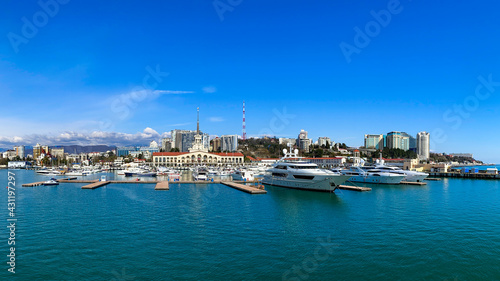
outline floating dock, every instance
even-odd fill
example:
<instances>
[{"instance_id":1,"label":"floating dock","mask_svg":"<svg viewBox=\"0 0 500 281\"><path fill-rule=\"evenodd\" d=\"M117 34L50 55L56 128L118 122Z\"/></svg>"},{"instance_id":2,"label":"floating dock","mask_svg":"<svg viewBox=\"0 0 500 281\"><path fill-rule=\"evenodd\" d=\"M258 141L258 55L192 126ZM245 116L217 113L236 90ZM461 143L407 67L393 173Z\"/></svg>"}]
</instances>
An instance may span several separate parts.
<instances>
[{"instance_id":1,"label":"floating dock","mask_svg":"<svg viewBox=\"0 0 500 281\"><path fill-rule=\"evenodd\" d=\"M336 188L344 190L358 191L359 192L370 191L373 189L366 187L362 187L346 185L340 185Z\"/></svg>"},{"instance_id":2,"label":"floating dock","mask_svg":"<svg viewBox=\"0 0 500 281\"><path fill-rule=\"evenodd\" d=\"M22 184L22 187L30 187L39 186L43 185L44 181L40 182L36 182L32 183Z\"/></svg>"},{"instance_id":3,"label":"floating dock","mask_svg":"<svg viewBox=\"0 0 500 281\"><path fill-rule=\"evenodd\" d=\"M224 181L225 182L220 182L223 184L244 192L251 194L266 194L267 192L266 190L257 188L253 186L247 185L242 184L234 182L230 182Z\"/></svg>"},{"instance_id":4,"label":"floating dock","mask_svg":"<svg viewBox=\"0 0 500 281\"><path fill-rule=\"evenodd\" d=\"M169 182L167 181L161 181L163 182L158 182L155 187L155 190L169 190Z\"/></svg>"},{"instance_id":5,"label":"floating dock","mask_svg":"<svg viewBox=\"0 0 500 281\"><path fill-rule=\"evenodd\" d=\"M443 179L439 178L427 178L424 180L433 181L440 181Z\"/></svg>"},{"instance_id":6,"label":"floating dock","mask_svg":"<svg viewBox=\"0 0 500 281\"><path fill-rule=\"evenodd\" d=\"M429 175L435 177L450 177L459 178L480 179L500 179L500 174L492 174L481 172L474 173L468 172L470 173L454 172L430 172Z\"/></svg>"},{"instance_id":7,"label":"floating dock","mask_svg":"<svg viewBox=\"0 0 500 281\"><path fill-rule=\"evenodd\" d=\"M425 185L428 183L422 182L411 182L401 181L400 184L411 185L418 185L420 186Z\"/></svg>"},{"instance_id":8,"label":"floating dock","mask_svg":"<svg viewBox=\"0 0 500 281\"><path fill-rule=\"evenodd\" d=\"M86 185L82 186L82 189L95 189L102 186L106 185L110 183L109 181L96 181L96 182Z\"/></svg>"}]
</instances>

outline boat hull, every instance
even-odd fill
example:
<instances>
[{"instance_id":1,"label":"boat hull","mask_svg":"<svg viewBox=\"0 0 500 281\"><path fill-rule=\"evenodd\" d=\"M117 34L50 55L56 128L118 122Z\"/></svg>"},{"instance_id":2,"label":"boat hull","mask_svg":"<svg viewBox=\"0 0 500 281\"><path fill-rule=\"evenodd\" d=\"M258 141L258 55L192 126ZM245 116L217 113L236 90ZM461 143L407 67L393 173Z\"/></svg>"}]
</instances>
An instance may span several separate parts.
<instances>
[{"instance_id":1,"label":"boat hull","mask_svg":"<svg viewBox=\"0 0 500 281\"><path fill-rule=\"evenodd\" d=\"M365 183L386 184L398 184L406 177L404 176L388 176L384 177L368 176L353 176L348 179L348 181L353 182Z\"/></svg>"},{"instance_id":2,"label":"boat hull","mask_svg":"<svg viewBox=\"0 0 500 281\"><path fill-rule=\"evenodd\" d=\"M283 187L288 188L314 191L331 192L335 190L338 186L346 181L350 176L338 175L330 175L321 177L317 175L314 180L306 180L292 179L280 177L276 177L267 175L263 177L262 183L264 184Z\"/></svg>"},{"instance_id":3,"label":"boat hull","mask_svg":"<svg viewBox=\"0 0 500 281\"><path fill-rule=\"evenodd\" d=\"M428 176L428 174L423 174L425 175L407 175L404 181L411 182L423 182Z\"/></svg>"}]
</instances>

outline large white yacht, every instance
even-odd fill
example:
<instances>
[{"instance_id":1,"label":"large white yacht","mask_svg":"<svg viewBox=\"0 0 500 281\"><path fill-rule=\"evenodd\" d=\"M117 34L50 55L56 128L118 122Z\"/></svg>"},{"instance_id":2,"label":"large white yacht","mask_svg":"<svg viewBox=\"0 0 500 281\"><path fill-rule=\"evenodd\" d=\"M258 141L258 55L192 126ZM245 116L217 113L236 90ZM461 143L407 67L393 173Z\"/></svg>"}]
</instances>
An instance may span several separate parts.
<instances>
[{"instance_id":1,"label":"large white yacht","mask_svg":"<svg viewBox=\"0 0 500 281\"><path fill-rule=\"evenodd\" d=\"M340 173L349 177L348 181L355 182L367 183L388 184L398 184L407 176L398 174L387 172L375 170L365 169L366 167L354 165L345 170L341 170Z\"/></svg>"},{"instance_id":2,"label":"large white yacht","mask_svg":"<svg viewBox=\"0 0 500 281\"><path fill-rule=\"evenodd\" d=\"M403 169L397 167L387 166L384 164L384 160L381 160L377 159L375 165L373 166L368 166L362 167L365 169L371 172L389 172L395 174L403 175L405 176L404 180L408 182L421 182L426 178L427 178L429 174L421 172L412 171L406 170L401 170Z\"/></svg>"},{"instance_id":3,"label":"large white yacht","mask_svg":"<svg viewBox=\"0 0 500 281\"><path fill-rule=\"evenodd\" d=\"M241 169L237 169L239 170L235 170L231 175L233 180L242 181L253 181L255 180L254 176L254 172L249 170Z\"/></svg>"},{"instance_id":4,"label":"large white yacht","mask_svg":"<svg viewBox=\"0 0 500 281\"><path fill-rule=\"evenodd\" d=\"M197 168L193 173L192 175L194 180L197 181L206 181L209 179L208 176L208 171L203 167L197 167Z\"/></svg>"},{"instance_id":5,"label":"large white yacht","mask_svg":"<svg viewBox=\"0 0 500 281\"><path fill-rule=\"evenodd\" d=\"M265 184L297 189L320 191L325 191L329 192L333 191L341 184L347 180L349 176L342 175L325 169L320 169L316 164L301 160L302 157L297 157L298 149L288 152L286 148L283 151L285 156L276 163L266 173L262 181Z\"/></svg>"}]
</instances>

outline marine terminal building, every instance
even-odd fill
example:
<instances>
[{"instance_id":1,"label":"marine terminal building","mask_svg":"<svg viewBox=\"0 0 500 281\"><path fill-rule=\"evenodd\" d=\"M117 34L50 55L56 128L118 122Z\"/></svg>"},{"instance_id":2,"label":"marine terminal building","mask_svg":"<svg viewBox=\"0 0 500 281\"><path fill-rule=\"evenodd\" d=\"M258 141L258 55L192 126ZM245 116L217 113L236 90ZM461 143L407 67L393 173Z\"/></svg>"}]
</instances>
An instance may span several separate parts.
<instances>
[{"instance_id":1,"label":"marine terminal building","mask_svg":"<svg viewBox=\"0 0 500 281\"><path fill-rule=\"evenodd\" d=\"M177 167L181 166L198 165L220 166L221 165L240 165L244 163L244 155L241 153L211 153L204 151L191 151L189 152L161 152L153 153L153 162L155 166L173 166Z\"/></svg>"},{"instance_id":2,"label":"marine terminal building","mask_svg":"<svg viewBox=\"0 0 500 281\"><path fill-rule=\"evenodd\" d=\"M176 167L194 165L208 165L212 166L227 165L240 165L244 163L244 155L238 152L224 153L208 153L208 147L203 144L203 137L200 133L199 126L199 107L198 110L198 114L197 129L193 145L189 150L189 152L157 152L153 153L153 164L156 166L172 166Z\"/></svg>"}]
</instances>

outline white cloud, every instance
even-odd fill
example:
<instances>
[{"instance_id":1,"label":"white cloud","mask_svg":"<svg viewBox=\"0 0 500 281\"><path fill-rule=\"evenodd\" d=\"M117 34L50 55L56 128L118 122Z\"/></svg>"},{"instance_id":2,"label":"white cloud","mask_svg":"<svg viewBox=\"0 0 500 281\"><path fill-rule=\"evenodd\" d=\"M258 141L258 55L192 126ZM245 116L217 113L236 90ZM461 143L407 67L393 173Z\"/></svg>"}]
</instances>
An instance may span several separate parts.
<instances>
[{"instance_id":1,"label":"white cloud","mask_svg":"<svg viewBox=\"0 0 500 281\"><path fill-rule=\"evenodd\" d=\"M225 120L221 117L210 117L209 120L211 122L222 122Z\"/></svg>"},{"instance_id":2,"label":"white cloud","mask_svg":"<svg viewBox=\"0 0 500 281\"><path fill-rule=\"evenodd\" d=\"M193 91L182 91L166 90L156 90L158 91L154 91L154 93L159 94L191 94L196 92Z\"/></svg>"},{"instance_id":3,"label":"white cloud","mask_svg":"<svg viewBox=\"0 0 500 281\"><path fill-rule=\"evenodd\" d=\"M207 87L203 87L202 90L205 93L212 94L210 93L215 93L217 91L216 87L212 86L205 86Z\"/></svg>"},{"instance_id":4,"label":"white cloud","mask_svg":"<svg viewBox=\"0 0 500 281\"><path fill-rule=\"evenodd\" d=\"M155 130L149 127L140 132L134 134L115 132L94 131L90 133L82 133L70 131L55 135L39 134L32 134L21 137L17 136L11 137L0 137L0 147L7 148L17 145L34 145L38 143L45 145L114 145L119 146L126 145L147 144L153 140L158 141L163 137L171 136L169 132L159 133Z\"/></svg>"}]
</instances>

